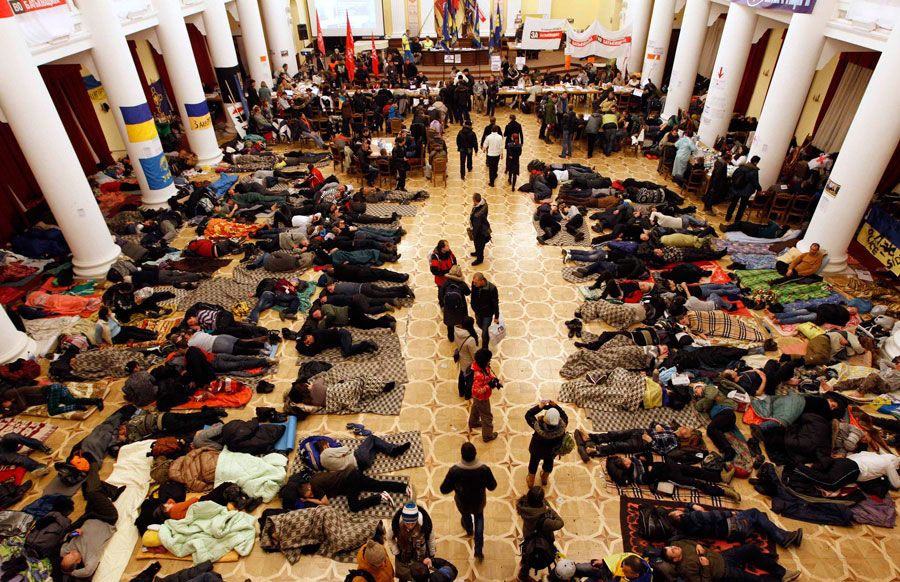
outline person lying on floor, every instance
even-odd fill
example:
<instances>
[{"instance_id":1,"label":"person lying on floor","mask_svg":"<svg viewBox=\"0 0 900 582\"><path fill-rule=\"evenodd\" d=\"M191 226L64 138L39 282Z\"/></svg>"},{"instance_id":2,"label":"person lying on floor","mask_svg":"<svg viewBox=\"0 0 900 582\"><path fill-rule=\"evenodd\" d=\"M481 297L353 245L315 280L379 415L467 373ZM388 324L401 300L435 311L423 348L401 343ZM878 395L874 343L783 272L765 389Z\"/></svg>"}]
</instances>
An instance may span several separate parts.
<instances>
[{"instance_id":1,"label":"person lying on floor","mask_svg":"<svg viewBox=\"0 0 900 582\"><path fill-rule=\"evenodd\" d=\"M727 312L734 312L738 310L737 304L726 300L717 293L710 293L705 300L689 294L685 299L684 294L670 294L673 298L669 304L669 314L674 317L682 317L689 311L711 312L720 309Z\"/></svg>"},{"instance_id":2,"label":"person lying on floor","mask_svg":"<svg viewBox=\"0 0 900 582\"><path fill-rule=\"evenodd\" d=\"M365 250L376 250L385 254L396 253L396 243L388 241L380 241L364 236L357 236L358 232L349 232L336 226L331 228L329 232L317 247L328 251L335 249L346 251Z\"/></svg>"},{"instance_id":3,"label":"person lying on floor","mask_svg":"<svg viewBox=\"0 0 900 582\"><path fill-rule=\"evenodd\" d=\"M408 285L389 287L383 287L369 283L339 282L335 281L327 284L320 295L320 300L323 296L328 297L334 297L333 302L339 297L355 297L361 295L367 298L370 305L375 305L378 300L389 300L414 297L411 289ZM394 306L399 306L395 302Z\"/></svg>"},{"instance_id":4,"label":"person lying on floor","mask_svg":"<svg viewBox=\"0 0 900 582\"><path fill-rule=\"evenodd\" d=\"M88 406L97 406L99 410L103 410L103 398L80 398L73 396L69 390L64 385L56 383L36 386L25 386L6 390L0 397L0 411L4 417L14 416L33 406L47 405L49 415L54 416L69 412L86 410Z\"/></svg>"},{"instance_id":5,"label":"person lying on floor","mask_svg":"<svg viewBox=\"0 0 900 582\"><path fill-rule=\"evenodd\" d=\"M379 452L389 457L399 457L410 449L411 443L393 444L375 435L370 435L354 450L326 436L313 437L313 445L316 449L318 465L313 468L330 471L340 471L350 468L356 468L364 471L370 468L374 462Z\"/></svg>"},{"instance_id":6,"label":"person lying on floor","mask_svg":"<svg viewBox=\"0 0 900 582\"><path fill-rule=\"evenodd\" d=\"M631 330L619 331L605 331L600 334L597 339L589 342L575 342L575 347L597 350L616 336L623 336L640 346L682 347L691 343L689 335L661 327L642 327ZM660 358L664 360L667 356L667 351L660 350Z\"/></svg>"},{"instance_id":7,"label":"person lying on floor","mask_svg":"<svg viewBox=\"0 0 900 582\"><path fill-rule=\"evenodd\" d=\"M308 316L319 329L350 326L362 329L387 328L396 331L396 319L389 315L384 315L376 319L369 316L357 306L352 304L345 307L339 306L326 302L327 303L312 306Z\"/></svg>"},{"instance_id":8,"label":"person lying on floor","mask_svg":"<svg viewBox=\"0 0 900 582\"><path fill-rule=\"evenodd\" d=\"M304 356L315 356L328 349L335 348L340 348L341 354L344 358L363 353L374 353L380 348L373 342L366 340L354 343L350 332L345 329L308 329L298 334L287 328L283 328L282 335L286 340L295 340L297 352Z\"/></svg>"},{"instance_id":9,"label":"person lying on floor","mask_svg":"<svg viewBox=\"0 0 900 582\"><path fill-rule=\"evenodd\" d=\"M329 384L325 377L320 376L314 379L310 383L302 382L294 382L285 402L286 406L295 407L306 415L322 410L326 413L332 414L344 412L360 412L363 404L375 398L383 393L389 392L397 386L395 381L386 382L380 376L363 375L355 377L347 378Z\"/></svg>"},{"instance_id":10,"label":"person lying on floor","mask_svg":"<svg viewBox=\"0 0 900 582\"><path fill-rule=\"evenodd\" d=\"M833 330L810 339L807 343L807 351L805 355L790 355L791 359L802 362L807 366L820 366L848 359L855 355L861 355L867 351L867 347L874 352L874 344L870 338L859 338L856 334L841 330Z\"/></svg>"},{"instance_id":11,"label":"person lying on floor","mask_svg":"<svg viewBox=\"0 0 900 582\"><path fill-rule=\"evenodd\" d=\"M694 226L702 227L704 228L709 227L709 221L697 218L689 214L684 214L678 217L666 215L659 211L659 208L654 206L651 210L649 218L651 225L655 226L659 226L671 229L680 230L686 230Z\"/></svg>"},{"instance_id":12,"label":"person lying on floor","mask_svg":"<svg viewBox=\"0 0 900 582\"><path fill-rule=\"evenodd\" d=\"M267 271L274 272L281 272L294 271L309 268L313 263L313 254L310 252L304 252L299 248L294 251L287 251L281 250L270 253L265 252L257 256L245 264L245 269L252 270L263 268Z\"/></svg>"},{"instance_id":13,"label":"person lying on floor","mask_svg":"<svg viewBox=\"0 0 900 582\"><path fill-rule=\"evenodd\" d=\"M668 512L668 517L684 537L694 539L703 539L724 540L730 542L746 542L754 533L762 533L783 548L802 545L803 528L791 531L781 529L772 522L766 514L755 508L737 511L719 510L708 510L697 504L689 504L683 508L673 509Z\"/></svg>"},{"instance_id":14,"label":"person lying on floor","mask_svg":"<svg viewBox=\"0 0 900 582\"><path fill-rule=\"evenodd\" d=\"M99 475L100 462L96 461L90 464L86 479L82 485L82 492L86 503L84 514L71 525L71 529L59 551L61 572L76 578L91 578L99 565L107 543L116 531L116 524L118 517L118 511L113 503L124 490L124 486L118 488L100 480Z\"/></svg>"},{"instance_id":15,"label":"person lying on floor","mask_svg":"<svg viewBox=\"0 0 900 582\"><path fill-rule=\"evenodd\" d=\"M299 249L301 252L306 250L309 245L309 236L311 236L313 227L302 228L271 228L261 229L255 232L252 236L256 241L252 244L257 248L267 252L275 252L280 250L289 251L294 251Z\"/></svg>"},{"instance_id":16,"label":"person lying on floor","mask_svg":"<svg viewBox=\"0 0 900 582\"><path fill-rule=\"evenodd\" d=\"M590 265L584 267L576 268L575 272L579 277L586 278L598 273L600 274L600 285L604 281L612 279L637 279L647 272L646 266L641 259L632 255L614 255L610 253L608 258L612 260L597 259Z\"/></svg>"},{"instance_id":17,"label":"person lying on floor","mask_svg":"<svg viewBox=\"0 0 900 582\"><path fill-rule=\"evenodd\" d=\"M118 444L131 443L149 438L170 435L181 435L195 432L204 428L204 426L218 423L219 419L228 416L223 408L215 408L203 407L200 411L188 413L156 412L147 412L126 420L118 426L117 433Z\"/></svg>"},{"instance_id":18,"label":"person lying on floor","mask_svg":"<svg viewBox=\"0 0 900 582\"><path fill-rule=\"evenodd\" d=\"M636 554L628 552L624 552L599 559L594 559L586 563L577 563L569 559L560 560L551 571L548 582L567 582L571 580L585 580L589 582L651 582L653 571L648 562Z\"/></svg>"},{"instance_id":19,"label":"person lying on floor","mask_svg":"<svg viewBox=\"0 0 900 582\"><path fill-rule=\"evenodd\" d=\"M801 572L796 570L786 570L771 555L764 552L759 546L751 544L740 545L720 552L704 546L698 542L690 540L680 540L664 548L665 559L674 564L679 575L687 582L765 582L772 579L783 582L792 582L800 577ZM769 573L769 575L758 575L745 571L747 566Z\"/></svg>"},{"instance_id":20,"label":"person lying on floor","mask_svg":"<svg viewBox=\"0 0 900 582\"><path fill-rule=\"evenodd\" d=\"M737 403L727 395L727 391L714 384L706 384L698 383L692 388L693 406L697 411L708 413L711 422L706 426L707 435L716 447L722 453L725 463L732 461L736 456L736 452L725 434L733 431L736 425L736 415Z\"/></svg>"},{"instance_id":21,"label":"person lying on floor","mask_svg":"<svg viewBox=\"0 0 900 582\"><path fill-rule=\"evenodd\" d=\"M767 224L760 224L747 221L738 221L731 224L724 223L720 227L721 232L732 232L736 231L752 237L760 238L775 239L780 238L786 234L790 228L788 225L781 226L773 220L769 220Z\"/></svg>"},{"instance_id":22,"label":"person lying on floor","mask_svg":"<svg viewBox=\"0 0 900 582\"><path fill-rule=\"evenodd\" d=\"M306 483L301 482L305 475L299 474L292 476L282 488L279 494L282 499L282 506L286 509L296 509L330 504L330 499L339 496L347 496L350 512L356 512L371 508L383 503L394 505L390 492L412 494L407 484L397 481L377 480L365 475L359 468L347 468L339 471L319 471ZM361 492L380 492L380 494L361 496Z\"/></svg>"},{"instance_id":23,"label":"person lying on floor","mask_svg":"<svg viewBox=\"0 0 900 582\"><path fill-rule=\"evenodd\" d=\"M306 288L306 284L295 277L289 279L269 277L260 280L253 295L259 299L247 318L248 323L255 325L262 313L273 307L278 306L283 308L279 315L282 320L296 320L300 302L297 292Z\"/></svg>"},{"instance_id":24,"label":"person lying on floor","mask_svg":"<svg viewBox=\"0 0 900 582\"><path fill-rule=\"evenodd\" d=\"M857 482L865 482L886 477L891 487L895 490L900 488L900 475L897 470L900 466L900 457L892 454L883 454L867 451L850 454L844 458L826 458L811 466L801 465L789 473L789 480L797 479L828 491L838 491L844 487Z\"/></svg>"},{"instance_id":25,"label":"person lying on floor","mask_svg":"<svg viewBox=\"0 0 900 582\"><path fill-rule=\"evenodd\" d=\"M132 261L122 260L116 262L109 270L106 277L109 282L118 283L122 282L132 284L135 289L141 289L146 287L165 286L185 287L193 283L197 283L211 277L203 273L195 273L171 269L159 269L148 266L137 267Z\"/></svg>"},{"instance_id":26,"label":"person lying on floor","mask_svg":"<svg viewBox=\"0 0 900 582\"><path fill-rule=\"evenodd\" d=\"M575 439L578 446L578 451L585 463L589 456L604 457L620 454L653 453L664 456L681 446L681 441L689 439L693 436L693 430L685 426L674 428L672 426L654 421L650 423L649 428L639 428L601 433L589 433L583 430L575 430Z\"/></svg>"},{"instance_id":27,"label":"person lying on floor","mask_svg":"<svg viewBox=\"0 0 900 582\"><path fill-rule=\"evenodd\" d=\"M269 329L260 326L236 321L233 313L222 306L204 303L199 303L189 307L185 314L184 325L193 331L203 331L213 335L228 335L244 339L262 337L268 335Z\"/></svg>"},{"instance_id":28,"label":"person lying on floor","mask_svg":"<svg viewBox=\"0 0 900 582\"><path fill-rule=\"evenodd\" d=\"M776 320L780 325L796 324L806 322L812 322L820 326L826 324L830 324L839 327L843 327L847 325L851 317L859 312L856 307L842 305L844 304L823 304L806 308L773 313Z\"/></svg>"},{"instance_id":29,"label":"person lying on floor","mask_svg":"<svg viewBox=\"0 0 900 582\"><path fill-rule=\"evenodd\" d=\"M769 359L762 369L750 369L739 372L735 370L726 370L721 374L723 378L735 383L748 394L752 396L762 396L763 394L774 395L779 385L784 382L792 383L793 376L796 369L802 365L802 360L795 360L781 361Z\"/></svg>"},{"instance_id":30,"label":"person lying on floor","mask_svg":"<svg viewBox=\"0 0 900 582\"><path fill-rule=\"evenodd\" d=\"M335 247L328 251L323 248L318 249L316 253L316 258L322 265L333 264L344 264L366 266L380 266L388 262L396 262L401 256L395 252L384 252L374 249L359 250L347 251L341 250Z\"/></svg>"},{"instance_id":31,"label":"person lying on floor","mask_svg":"<svg viewBox=\"0 0 900 582\"><path fill-rule=\"evenodd\" d=\"M665 246L661 248L655 248L648 255L638 256L647 261L647 263L660 267L664 267L671 264L676 263L708 261L715 261L720 259L727 255L728 251L724 249L720 251L702 248L689 248L669 246Z\"/></svg>"},{"instance_id":32,"label":"person lying on floor","mask_svg":"<svg viewBox=\"0 0 900 582\"><path fill-rule=\"evenodd\" d=\"M346 264L334 264L330 267L323 268L323 274L319 280L318 285L323 286L336 280L345 282L370 283L376 281L384 281L406 283L409 279L409 275L388 269Z\"/></svg>"},{"instance_id":33,"label":"person lying on floor","mask_svg":"<svg viewBox=\"0 0 900 582\"><path fill-rule=\"evenodd\" d=\"M163 311L160 303L170 299L174 299L175 295L170 292L156 292L148 293L149 289L144 288L139 293L132 284L123 282L115 284L105 291L103 295L104 304L109 306L118 321L129 321L133 314L142 314L146 316L157 315Z\"/></svg>"},{"instance_id":34,"label":"person lying on floor","mask_svg":"<svg viewBox=\"0 0 900 582\"><path fill-rule=\"evenodd\" d=\"M271 348L268 336L246 339L241 339L227 334L214 335L201 331L186 330L188 331L172 333L169 337L169 342L179 347L197 347L208 353L222 353L235 355L256 356L267 354Z\"/></svg>"},{"instance_id":35,"label":"person lying on floor","mask_svg":"<svg viewBox=\"0 0 900 582\"><path fill-rule=\"evenodd\" d=\"M28 456L18 453L18 449L23 446L34 451L39 451L47 455L52 455L52 449L41 441L13 432L0 436L0 464L22 467L36 477L43 476L49 472L48 466L33 459Z\"/></svg>"},{"instance_id":36,"label":"person lying on floor","mask_svg":"<svg viewBox=\"0 0 900 582\"><path fill-rule=\"evenodd\" d=\"M613 456L607 459L606 472L610 479L619 486L638 485L654 486L663 481L669 481L685 487L696 489L709 496L724 496L739 503L742 496L734 489L726 484L716 486L716 483L727 483L734 477L734 469L719 472L683 464L670 460L655 463L650 455L643 454L631 456Z\"/></svg>"}]
</instances>

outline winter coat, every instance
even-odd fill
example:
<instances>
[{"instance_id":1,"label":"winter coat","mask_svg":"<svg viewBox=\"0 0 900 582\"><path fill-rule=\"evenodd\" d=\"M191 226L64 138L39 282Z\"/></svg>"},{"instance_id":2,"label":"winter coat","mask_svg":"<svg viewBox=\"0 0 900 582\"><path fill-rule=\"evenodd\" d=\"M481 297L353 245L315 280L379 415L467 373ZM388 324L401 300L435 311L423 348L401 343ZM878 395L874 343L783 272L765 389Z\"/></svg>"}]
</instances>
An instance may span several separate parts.
<instances>
[{"instance_id":1,"label":"winter coat","mask_svg":"<svg viewBox=\"0 0 900 582\"><path fill-rule=\"evenodd\" d=\"M476 339L471 336L468 331L461 329L455 329L454 340L457 346L458 354L459 358L457 364L459 371L464 371L469 369L474 361L475 352L480 348L480 338L476 344Z\"/></svg>"},{"instance_id":2,"label":"winter coat","mask_svg":"<svg viewBox=\"0 0 900 582\"><path fill-rule=\"evenodd\" d=\"M557 512L548 506L545 501L540 507L533 507L527 504L527 495L519 499L516 508L519 515L523 521L523 538L527 537L539 528L542 532L551 534L564 526L564 522Z\"/></svg>"},{"instance_id":3,"label":"winter coat","mask_svg":"<svg viewBox=\"0 0 900 582\"><path fill-rule=\"evenodd\" d=\"M484 318L488 317L495 318L499 318L499 302L498 291L495 285L487 281L484 286L472 288L471 301L472 310L478 318Z\"/></svg>"},{"instance_id":4,"label":"winter coat","mask_svg":"<svg viewBox=\"0 0 900 582\"><path fill-rule=\"evenodd\" d=\"M488 204L484 201L481 205L475 206L472 209L470 215L470 222L473 233L475 237L481 237L490 240L491 228L488 219Z\"/></svg>"},{"instance_id":5,"label":"winter coat","mask_svg":"<svg viewBox=\"0 0 900 582\"><path fill-rule=\"evenodd\" d=\"M61 513L53 511L37 521L29 532L25 541L25 548L36 556L50 556L59 547L71 524L70 519Z\"/></svg>"},{"instance_id":6,"label":"winter coat","mask_svg":"<svg viewBox=\"0 0 900 582\"><path fill-rule=\"evenodd\" d=\"M553 456L558 449L566 432L568 420L567 415L561 407L548 404L543 406L535 406L528 410L525 416L526 423L534 430L529 446L529 452L533 455L543 458ZM551 426L536 417L541 411L545 411L554 408L559 412L560 420L556 426Z\"/></svg>"},{"instance_id":7,"label":"winter coat","mask_svg":"<svg viewBox=\"0 0 900 582\"><path fill-rule=\"evenodd\" d=\"M602 123L602 114L598 112L593 112L588 119L584 130L586 134L598 134Z\"/></svg>"},{"instance_id":8,"label":"winter coat","mask_svg":"<svg viewBox=\"0 0 900 582\"><path fill-rule=\"evenodd\" d=\"M216 467L221 451L209 448L193 449L186 455L175 460L169 468L169 476L171 480L182 483L191 491L200 492L212 490L215 482Z\"/></svg>"},{"instance_id":9,"label":"winter coat","mask_svg":"<svg viewBox=\"0 0 900 582\"><path fill-rule=\"evenodd\" d=\"M831 421L817 414L803 414L787 428L784 439L786 451L797 463L805 463L816 462L830 457L832 445L832 425Z\"/></svg>"},{"instance_id":10,"label":"winter coat","mask_svg":"<svg viewBox=\"0 0 900 582\"><path fill-rule=\"evenodd\" d=\"M126 380L122 389L125 400L133 403L137 406L142 407L146 406L157 400L157 388L154 377L148 371L136 371Z\"/></svg>"},{"instance_id":11,"label":"winter coat","mask_svg":"<svg viewBox=\"0 0 900 582\"><path fill-rule=\"evenodd\" d=\"M448 326L454 326L462 322L468 315L468 308L466 298L471 292L468 286L465 282L445 278L438 290L438 300L443 313L443 323ZM445 304L445 297L449 289L455 289L461 296L460 305L454 307Z\"/></svg>"},{"instance_id":12,"label":"winter coat","mask_svg":"<svg viewBox=\"0 0 900 582\"><path fill-rule=\"evenodd\" d=\"M759 182L759 168L754 164L747 162L736 169L731 178L731 188L733 197L748 198L754 193L761 190Z\"/></svg>"},{"instance_id":13,"label":"winter coat","mask_svg":"<svg viewBox=\"0 0 900 582\"><path fill-rule=\"evenodd\" d=\"M470 462L462 461L451 467L440 486L441 493L446 494L453 492L456 505L461 514L478 514L482 513L486 503L486 490L494 491L498 485L490 468L477 460Z\"/></svg>"},{"instance_id":14,"label":"winter coat","mask_svg":"<svg viewBox=\"0 0 900 582\"><path fill-rule=\"evenodd\" d=\"M478 146L478 141L477 136L471 128L464 126L457 135L456 141L458 149L461 151L464 149L477 150Z\"/></svg>"},{"instance_id":15,"label":"winter coat","mask_svg":"<svg viewBox=\"0 0 900 582\"><path fill-rule=\"evenodd\" d=\"M472 388L472 396L477 400L489 400L493 389L490 383L496 378L489 367L484 371L476 362L470 366L474 373Z\"/></svg>"},{"instance_id":16,"label":"winter coat","mask_svg":"<svg viewBox=\"0 0 900 582\"><path fill-rule=\"evenodd\" d=\"M797 393L791 393L781 396L782 395L769 396L763 400L755 399L750 404L756 414L763 418L776 420L784 426L788 426L794 422L802 413L805 403L804 397Z\"/></svg>"},{"instance_id":17,"label":"winter coat","mask_svg":"<svg viewBox=\"0 0 900 582\"><path fill-rule=\"evenodd\" d=\"M278 424L262 424L257 420L246 421L234 420L227 423L222 430L221 441L229 450L254 455L270 453L274 451L274 447L286 429L284 425Z\"/></svg>"},{"instance_id":18,"label":"winter coat","mask_svg":"<svg viewBox=\"0 0 900 582\"><path fill-rule=\"evenodd\" d=\"M453 266L457 264L457 260L452 251L448 251L444 254L437 249L435 249L430 256L430 270L435 278L435 284L439 286L444 282L446 275Z\"/></svg>"}]
</instances>

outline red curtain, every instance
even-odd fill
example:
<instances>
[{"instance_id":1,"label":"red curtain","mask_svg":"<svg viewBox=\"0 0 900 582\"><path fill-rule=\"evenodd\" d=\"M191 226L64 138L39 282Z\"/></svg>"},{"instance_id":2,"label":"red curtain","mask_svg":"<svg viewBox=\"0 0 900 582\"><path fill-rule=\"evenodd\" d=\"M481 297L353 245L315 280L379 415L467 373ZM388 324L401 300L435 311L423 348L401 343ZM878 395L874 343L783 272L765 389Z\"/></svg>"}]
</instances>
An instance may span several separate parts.
<instances>
[{"instance_id":1,"label":"red curtain","mask_svg":"<svg viewBox=\"0 0 900 582\"><path fill-rule=\"evenodd\" d=\"M855 64L865 68L874 69L880 57L880 52L842 52L840 56L828 89L823 99L822 103L812 134L814 135L823 119L833 99L842 78L844 72L848 64Z\"/></svg>"},{"instance_id":2,"label":"red curtain","mask_svg":"<svg viewBox=\"0 0 900 582\"><path fill-rule=\"evenodd\" d=\"M114 162L94 108L81 75L80 65L41 65L39 69L78 158L86 175L96 174L98 161L104 164L110 164Z\"/></svg>"},{"instance_id":3,"label":"red curtain","mask_svg":"<svg viewBox=\"0 0 900 582\"><path fill-rule=\"evenodd\" d=\"M146 100L151 112L154 116L158 114L156 104L153 98L136 49L136 44L134 40L129 40L128 43L132 57Z\"/></svg>"},{"instance_id":4,"label":"red curtain","mask_svg":"<svg viewBox=\"0 0 900 582\"><path fill-rule=\"evenodd\" d=\"M202 82L205 87L210 88L214 87L217 82L215 71L210 59L207 46L203 35L195 25L188 23L187 27L193 51L195 62Z\"/></svg>"},{"instance_id":5,"label":"red curtain","mask_svg":"<svg viewBox=\"0 0 900 582\"><path fill-rule=\"evenodd\" d=\"M0 223L0 243L5 244L14 233L18 232L28 224L19 201L28 208L38 205L43 199L42 193L9 125L5 123L0 123L0 212L4 218Z\"/></svg>"},{"instance_id":6,"label":"red curtain","mask_svg":"<svg viewBox=\"0 0 900 582\"><path fill-rule=\"evenodd\" d=\"M168 101L172 108L173 112L177 114L178 111L175 99L175 94L170 81L163 57L151 46L151 53L160 76Z\"/></svg>"},{"instance_id":7,"label":"red curtain","mask_svg":"<svg viewBox=\"0 0 900 582\"><path fill-rule=\"evenodd\" d=\"M759 41L752 45L739 91L734 108L735 113L745 114L752 98L761 68L771 31L767 30L759 40Z\"/></svg>"}]
</instances>

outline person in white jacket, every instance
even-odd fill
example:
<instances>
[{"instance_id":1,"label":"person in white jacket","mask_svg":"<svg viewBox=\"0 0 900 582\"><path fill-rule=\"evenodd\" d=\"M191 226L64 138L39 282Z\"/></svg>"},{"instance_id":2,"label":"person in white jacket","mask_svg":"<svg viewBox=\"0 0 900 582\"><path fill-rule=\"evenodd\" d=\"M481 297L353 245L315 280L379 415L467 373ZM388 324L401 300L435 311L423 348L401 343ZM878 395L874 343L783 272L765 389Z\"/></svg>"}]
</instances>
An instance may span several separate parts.
<instances>
[{"instance_id":1,"label":"person in white jacket","mask_svg":"<svg viewBox=\"0 0 900 582\"><path fill-rule=\"evenodd\" d=\"M849 455L845 458L830 458L812 467L801 466L796 469L796 475L824 489L834 491L855 482L864 482L886 477L894 489L900 488L900 475L897 470L900 466L900 457L892 454L880 454L866 451Z\"/></svg>"}]
</instances>

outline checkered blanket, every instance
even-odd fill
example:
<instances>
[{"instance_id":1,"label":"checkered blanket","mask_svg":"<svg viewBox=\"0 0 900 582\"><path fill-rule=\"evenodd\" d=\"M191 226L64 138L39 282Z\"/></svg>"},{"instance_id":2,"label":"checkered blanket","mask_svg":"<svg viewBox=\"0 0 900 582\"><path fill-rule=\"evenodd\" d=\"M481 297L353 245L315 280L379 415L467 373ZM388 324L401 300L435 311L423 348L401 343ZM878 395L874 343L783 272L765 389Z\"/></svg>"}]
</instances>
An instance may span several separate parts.
<instances>
[{"instance_id":1,"label":"checkered blanket","mask_svg":"<svg viewBox=\"0 0 900 582\"><path fill-rule=\"evenodd\" d=\"M66 387L75 398L105 398L110 390L108 382L66 382ZM85 410L78 410L56 415L52 417L57 419L84 420L91 416L98 408L92 405ZM23 415L45 417L51 417L46 404L27 408L22 413Z\"/></svg>"},{"instance_id":2,"label":"checkered blanket","mask_svg":"<svg viewBox=\"0 0 900 582\"><path fill-rule=\"evenodd\" d=\"M641 408L645 384L642 376L619 368L610 372L609 377L600 385L594 384L584 379L562 384L559 398L561 402L573 403L584 408L593 425L594 431L600 432L645 427L654 421L668 423L674 420L683 425L692 427L700 424L696 415L690 407L678 411L668 407L648 409Z\"/></svg>"},{"instance_id":3,"label":"checkered blanket","mask_svg":"<svg viewBox=\"0 0 900 582\"><path fill-rule=\"evenodd\" d=\"M412 217L416 215L418 207L408 203L404 204L400 203L371 203L367 205L367 214L380 217L390 217L394 213L404 217Z\"/></svg>"},{"instance_id":4,"label":"checkered blanket","mask_svg":"<svg viewBox=\"0 0 900 582\"><path fill-rule=\"evenodd\" d=\"M690 311L687 314L689 330L694 333L701 333L707 336L760 344L764 342L766 338L765 334L760 330L755 319L731 315L723 311L704 312Z\"/></svg>"},{"instance_id":5,"label":"checkered blanket","mask_svg":"<svg viewBox=\"0 0 900 582\"><path fill-rule=\"evenodd\" d=\"M33 438L45 443L57 429L57 427L46 423L29 421L13 417L8 418L0 418L0 436L11 433L16 433L26 437ZM25 447L20 446L17 452L21 454L29 454L31 450ZM0 465L0 471L12 470L16 467L9 465Z\"/></svg>"},{"instance_id":6,"label":"checkered blanket","mask_svg":"<svg viewBox=\"0 0 900 582\"><path fill-rule=\"evenodd\" d=\"M580 230L584 237L580 241L576 241L574 237L566 230L564 223L562 229L553 237L542 244L547 245L564 246L591 247L591 233L588 222L585 219ZM542 236L543 232L540 227L538 221L533 221L534 228L538 236Z\"/></svg>"},{"instance_id":7,"label":"checkered blanket","mask_svg":"<svg viewBox=\"0 0 900 582\"><path fill-rule=\"evenodd\" d=\"M340 363L330 370L321 373L328 385L343 380L362 377L377 377L380 382L394 381L398 384L389 392L375 391L373 396L363 400L359 400L355 408L337 409L330 407L314 412L314 414L347 414L370 413L384 415L398 415L401 410L405 392L404 384L408 381L406 374L405 362L393 359L385 361L371 361L359 363Z\"/></svg>"},{"instance_id":8,"label":"checkered blanket","mask_svg":"<svg viewBox=\"0 0 900 582\"><path fill-rule=\"evenodd\" d=\"M375 534L379 519L362 512L350 515L340 510L331 505L298 510L271 516L265 522L260 535L261 547L267 551L281 551L290 564L296 564L303 555L303 546L318 545L318 554L346 563L355 563L357 550ZM277 542L272 535L277 534Z\"/></svg>"},{"instance_id":9,"label":"checkered blanket","mask_svg":"<svg viewBox=\"0 0 900 582\"><path fill-rule=\"evenodd\" d=\"M560 371L560 375L567 379L574 379L592 370L603 369L612 369L617 367L632 370L641 370L647 368L647 358L643 349L637 345L631 340L622 336L617 336L607 342L597 350L583 348L570 355ZM582 341L587 342L595 340L597 336L590 334L583 334Z\"/></svg>"},{"instance_id":10,"label":"checkered blanket","mask_svg":"<svg viewBox=\"0 0 900 582\"><path fill-rule=\"evenodd\" d=\"M576 271L576 269L589 266L591 263L579 261L574 261L574 263L565 264L562 268L562 277L569 282L580 285L589 283L597 279L599 275L599 272L585 277L580 276Z\"/></svg>"},{"instance_id":11,"label":"checkered blanket","mask_svg":"<svg viewBox=\"0 0 900 582\"><path fill-rule=\"evenodd\" d=\"M242 301L252 300L252 296L255 291L256 284L248 283L242 283L230 278L213 278L201 282L196 290L186 292L178 298L177 306L179 311L184 311L197 302L203 302L222 306L230 310L233 306Z\"/></svg>"},{"instance_id":12,"label":"checkered blanket","mask_svg":"<svg viewBox=\"0 0 900 582\"><path fill-rule=\"evenodd\" d=\"M358 354L352 357L352 362L356 364L373 363L378 365L368 370L377 371L377 375L388 381L394 381L402 385L409 381L406 370L405 362L399 337L393 332L388 329L382 328L366 330L351 327L352 341L356 343L366 340L371 341L379 346L379 350L373 353ZM341 364L349 361L341 355L340 348L330 348L314 356L299 355L297 362L298 367L309 361L323 361L334 364ZM352 375L343 375L344 378L359 375L359 368L347 372Z\"/></svg>"},{"instance_id":13,"label":"checkered blanket","mask_svg":"<svg viewBox=\"0 0 900 582\"><path fill-rule=\"evenodd\" d=\"M234 268L232 272L232 276L235 281L242 284L252 284L255 288L264 278L290 279L294 277L300 277L310 269L304 268L291 271L279 272L275 272L269 271L263 268L251 270L247 269L245 265L239 265Z\"/></svg>"},{"instance_id":14,"label":"checkered blanket","mask_svg":"<svg viewBox=\"0 0 900 582\"><path fill-rule=\"evenodd\" d=\"M371 476L412 468L421 467L425 465L424 447L420 431L409 431L378 436L389 443L398 445L409 442L411 446L404 454L397 457L392 457L382 454L377 455L375 461L364 473ZM347 446L355 451L366 439L365 437L335 438L342 445ZM303 466L302 456L297 453L289 466L288 476L292 475L300 470Z\"/></svg>"},{"instance_id":15,"label":"checkered blanket","mask_svg":"<svg viewBox=\"0 0 900 582\"><path fill-rule=\"evenodd\" d=\"M636 304L618 304L603 300L598 301L589 301L580 305L577 311L581 313L581 318L586 322L598 320L606 323L617 330L624 330L643 321L647 315L642 305Z\"/></svg>"},{"instance_id":16,"label":"checkered blanket","mask_svg":"<svg viewBox=\"0 0 900 582\"><path fill-rule=\"evenodd\" d=\"M734 504L729 498L708 496L697 490L685 488L676 484L674 492L671 496L654 493L648 486L638 485L620 486L607 479L605 483L607 492L616 492L619 496L624 498L643 499L663 501L672 501L695 504L701 504L716 507L721 507Z\"/></svg>"},{"instance_id":17,"label":"checkered blanket","mask_svg":"<svg viewBox=\"0 0 900 582\"><path fill-rule=\"evenodd\" d=\"M716 239L712 242L717 250L727 250L730 255L741 253L744 254L767 254L773 255L777 254L769 249L771 243L755 243L738 241L727 239Z\"/></svg>"}]
</instances>

